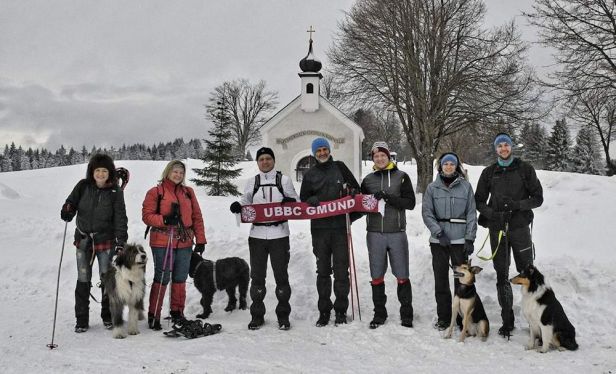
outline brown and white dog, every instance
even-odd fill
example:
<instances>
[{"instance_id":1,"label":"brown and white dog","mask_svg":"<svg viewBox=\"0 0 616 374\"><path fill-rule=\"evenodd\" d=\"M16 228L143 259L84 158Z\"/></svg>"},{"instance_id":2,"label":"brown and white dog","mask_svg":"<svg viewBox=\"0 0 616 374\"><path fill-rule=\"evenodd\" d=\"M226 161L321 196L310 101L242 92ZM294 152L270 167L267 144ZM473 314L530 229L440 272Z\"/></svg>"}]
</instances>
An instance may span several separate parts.
<instances>
[{"instance_id":1,"label":"brown and white dog","mask_svg":"<svg viewBox=\"0 0 616 374\"><path fill-rule=\"evenodd\" d=\"M113 327L112 336L119 339L127 337L127 333L123 327L123 310L125 305L129 307L128 320L128 334L133 335L139 334L139 330L136 321L144 319L144 305L143 301L145 293L145 272L147 260L147 256L144 249L141 245L133 244L128 244L121 253L117 257L103 277L105 289L109 297Z\"/></svg>"},{"instance_id":2,"label":"brown and white dog","mask_svg":"<svg viewBox=\"0 0 616 374\"><path fill-rule=\"evenodd\" d=\"M526 349L536 349L541 353L549 352L550 344L561 350L576 350L578 345L575 339L575 329L568 319L560 302L556 299L554 291L545 283L544 276L530 263L522 272L510 280L513 284L522 285L522 311L529 324L530 336Z\"/></svg>"},{"instance_id":3,"label":"brown and white dog","mask_svg":"<svg viewBox=\"0 0 616 374\"><path fill-rule=\"evenodd\" d=\"M482 267L472 266L470 259L467 264L458 265L454 269L454 277L459 279L459 283L456 287L455 294L452 305L452 318L448 329L444 337L451 338L452 333L458 314L462 317L462 330L460 334L459 341L464 342L466 335L482 337L482 341L486 341L489 331L489 322L480 298L476 291L475 282L475 275L482 271Z\"/></svg>"}]
</instances>

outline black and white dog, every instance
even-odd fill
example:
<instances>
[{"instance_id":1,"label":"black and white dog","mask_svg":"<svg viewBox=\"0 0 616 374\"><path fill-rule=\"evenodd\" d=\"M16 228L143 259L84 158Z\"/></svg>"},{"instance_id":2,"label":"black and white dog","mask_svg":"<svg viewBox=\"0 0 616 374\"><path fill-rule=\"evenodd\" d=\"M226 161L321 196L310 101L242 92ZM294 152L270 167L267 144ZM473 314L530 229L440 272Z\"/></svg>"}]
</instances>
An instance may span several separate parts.
<instances>
[{"instance_id":1,"label":"black and white dog","mask_svg":"<svg viewBox=\"0 0 616 374\"><path fill-rule=\"evenodd\" d=\"M112 336L119 339L127 337L127 333L123 327L123 312L124 306L128 306L129 310L128 319L128 334L133 335L139 334L137 320L144 320L144 305L143 301L145 293L145 272L147 260L147 256L144 249L141 245L133 244L128 244L125 248L122 253L118 255L108 271L103 276L103 280L107 294L109 298L113 327Z\"/></svg>"},{"instance_id":2,"label":"black and white dog","mask_svg":"<svg viewBox=\"0 0 616 374\"><path fill-rule=\"evenodd\" d=\"M236 293L235 289L238 288L239 294L239 309L245 310L247 306L246 299L250 276L249 266L246 261L238 257L231 257L218 260L214 262L209 260L204 259L198 254L193 252L190 264L189 274L194 280L195 287L203 294L200 302L203 308L203 313L197 315L196 318L208 318L212 311L211 306L214 293L218 290L226 290L229 298L225 311L231 311L236 309L237 303Z\"/></svg>"},{"instance_id":3,"label":"black and white dog","mask_svg":"<svg viewBox=\"0 0 616 374\"><path fill-rule=\"evenodd\" d=\"M568 319L561 304L557 299L554 292L549 286L545 284L544 277L533 265L528 265L521 273L511 279L511 283L521 285L522 287L522 309L525 317L529 324L530 336L526 349L537 349L543 353L547 352L551 344L560 350L575 350L579 347L575 339L575 329ZM539 339L541 346L537 345Z\"/></svg>"},{"instance_id":4,"label":"black and white dog","mask_svg":"<svg viewBox=\"0 0 616 374\"><path fill-rule=\"evenodd\" d=\"M462 343L467 335L482 337L482 341L486 341L489 333L489 322L481 300L476 290L475 283L475 275L482 271L482 268L477 266L471 266L471 260L454 268L454 277L459 279L459 283L455 289L455 295L452 304L452 318L448 329L444 337L451 338L453 329L458 315L462 316L462 330L458 340Z\"/></svg>"}]
</instances>

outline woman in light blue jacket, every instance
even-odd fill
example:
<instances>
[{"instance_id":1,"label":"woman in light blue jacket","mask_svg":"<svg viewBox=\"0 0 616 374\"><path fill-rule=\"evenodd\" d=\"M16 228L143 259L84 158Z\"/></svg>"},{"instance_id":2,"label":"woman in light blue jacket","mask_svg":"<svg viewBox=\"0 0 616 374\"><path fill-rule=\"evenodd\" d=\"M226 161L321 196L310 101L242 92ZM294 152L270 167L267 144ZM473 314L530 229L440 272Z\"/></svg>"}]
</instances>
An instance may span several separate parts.
<instances>
[{"instance_id":1,"label":"woman in light blue jacket","mask_svg":"<svg viewBox=\"0 0 616 374\"><path fill-rule=\"evenodd\" d=\"M451 320L451 293L449 281L449 261L453 267L466 261L473 252L477 226L476 206L472 186L465 178L458 156L454 153L449 152L442 155L438 161L438 176L428 187L423 196L422 213L423 221L431 233L430 244L432 255L432 262L435 280L435 297L437 305L437 321L434 327L442 331L447 328ZM459 282L455 278L454 285Z\"/></svg>"}]
</instances>

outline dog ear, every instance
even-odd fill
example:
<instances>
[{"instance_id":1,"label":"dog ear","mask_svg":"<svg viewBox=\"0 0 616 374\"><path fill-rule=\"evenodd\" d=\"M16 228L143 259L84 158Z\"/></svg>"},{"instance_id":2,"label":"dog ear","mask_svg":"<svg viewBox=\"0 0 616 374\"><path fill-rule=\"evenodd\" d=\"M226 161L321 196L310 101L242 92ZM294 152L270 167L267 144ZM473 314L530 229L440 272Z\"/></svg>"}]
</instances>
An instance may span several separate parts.
<instances>
[{"instance_id":1,"label":"dog ear","mask_svg":"<svg viewBox=\"0 0 616 374\"><path fill-rule=\"evenodd\" d=\"M470 269L473 274L477 274L481 272L483 269L481 267L477 266L472 266Z\"/></svg>"}]
</instances>

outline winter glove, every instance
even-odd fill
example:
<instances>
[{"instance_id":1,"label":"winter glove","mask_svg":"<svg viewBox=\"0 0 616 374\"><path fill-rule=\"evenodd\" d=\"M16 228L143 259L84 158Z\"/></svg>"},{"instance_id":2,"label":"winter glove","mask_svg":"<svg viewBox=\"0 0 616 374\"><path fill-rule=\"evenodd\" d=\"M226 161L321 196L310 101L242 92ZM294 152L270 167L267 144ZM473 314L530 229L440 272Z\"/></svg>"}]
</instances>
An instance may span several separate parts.
<instances>
[{"instance_id":1,"label":"winter glove","mask_svg":"<svg viewBox=\"0 0 616 374\"><path fill-rule=\"evenodd\" d=\"M388 197L388 194L382 190L377 192L372 195L378 200L385 199L385 201Z\"/></svg>"},{"instance_id":2,"label":"winter glove","mask_svg":"<svg viewBox=\"0 0 616 374\"><path fill-rule=\"evenodd\" d=\"M163 216L163 223L166 225L173 226L178 225L180 217L176 214L168 214L170 215Z\"/></svg>"},{"instance_id":3,"label":"winter glove","mask_svg":"<svg viewBox=\"0 0 616 374\"><path fill-rule=\"evenodd\" d=\"M503 209L504 212L507 212L516 211L520 209L520 203L519 201L515 201L508 197L504 197L502 201Z\"/></svg>"},{"instance_id":4,"label":"winter glove","mask_svg":"<svg viewBox=\"0 0 616 374\"><path fill-rule=\"evenodd\" d=\"M451 243L450 239L444 231L442 231L436 236L439 241L440 246L445 247L449 247Z\"/></svg>"},{"instance_id":5,"label":"winter glove","mask_svg":"<svg viewBox=\"0 0 616 374\"><path fill-rule=\"evenodd\" d=\"M230 211L235 214L240 213L241 213L241 209L242 207L241 205L237 200L230 205Z\"/></svg>"},{"instance_id":6,"label":"winter glove","mask_svg":"<svg viewBox=\"0 0 616 374\"><path fill-rule=\"evenodd\" d=\"M201 255L202 255L205 249L205 244L201 243L202 244L196 244L194 247L193 251L198 254Z\"/></svg>"},{"instance_id":7,"label":"winter glove","mask_svg":"<svg viewBox=\"0 0 616 374\"><path fill-rule=\"evenodd\" d=\"M474 251L474 241L470 240L467 239L466 241L465 239L464 250L467 256L471 256Z\"/></svg>"},{"instance_id":8,"label":"winter glove","mask_svg":"<svg viewBox=\"0 0 616 374\"><path fill-rule=\"evenodd\" d=\"M281 202L281 204L287 203L296 202L296 199L290 197L284 196Z\"/></svg>"},{"instance_id":9,"label":"winter glove","mask_svg":"<svg viewBox=\"0 0 616 374\"><path fill-rule=\"evenodd\" d=\"M61 219L66 222L68 222L72 221L72 220L76 214L76 212L73 206L69 203L66 203L62 206L61 211Z\"/></svg>"},{"instance_id":10,"label":"winter glove","mask_svg":"<svg viewBox=\"0 0 616 374\"><path fill-rule=\"evenodd\" d=\"M310 196L306 201L307 204L313 207L315 207L319 206L320 202L317 196Z\"/></svg>"},{"instance_id":11,"label":"winter glove","mask_svg":"<svg viewBox=\"0 0 616 374\"><path fill-rule=\"evenodd\" d=\"M124 250L124 243L122 243L118 242L112 251L111 255L112 259L113 257L122 255L122 254Z\"/></svg>"}]
</instances>

